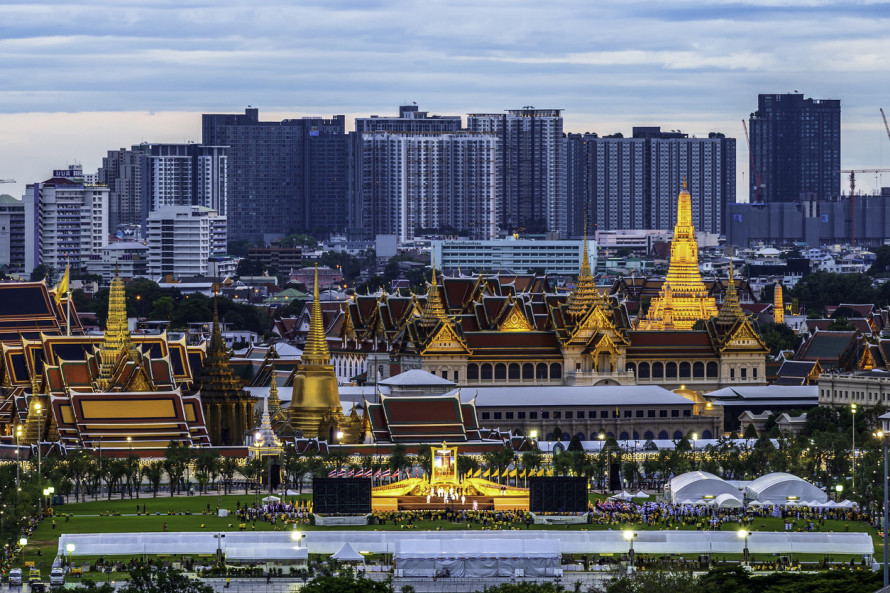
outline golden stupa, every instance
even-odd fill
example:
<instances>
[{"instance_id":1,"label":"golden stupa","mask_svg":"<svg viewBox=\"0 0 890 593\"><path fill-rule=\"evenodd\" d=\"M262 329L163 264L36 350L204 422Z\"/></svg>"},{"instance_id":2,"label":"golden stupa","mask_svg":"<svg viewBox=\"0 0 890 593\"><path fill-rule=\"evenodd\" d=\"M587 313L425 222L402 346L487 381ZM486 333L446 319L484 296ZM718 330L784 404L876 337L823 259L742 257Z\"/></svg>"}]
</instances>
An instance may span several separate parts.
<instances>
[{"instance_id":1,"label":"golden stupa","mask_svg":"<svg viewBox=\"0 0 890 593\"><path fill-rule=\"evenodd\" d=\"M671 245L671 256L668 273L659 295L652 300L645 317L639 320L639 330L691 330L696 321L708 319L718 314L715 299L709 297L698 267L698 250L691 210L691 198L684 179L683 188L678 197L677 220Z\"/></svg>"},{"instance_id":2,"label":"golden stupa","mask_svg":"<svg viewBox=\"0 0 890 593\"><path fill-rule=\"evenodd\" d=\"M783 299L783 291L781 283L776 283L774 290L774 306L773 308L774 324L785 324L785 315Z\"/></svg>"}]
</instances>

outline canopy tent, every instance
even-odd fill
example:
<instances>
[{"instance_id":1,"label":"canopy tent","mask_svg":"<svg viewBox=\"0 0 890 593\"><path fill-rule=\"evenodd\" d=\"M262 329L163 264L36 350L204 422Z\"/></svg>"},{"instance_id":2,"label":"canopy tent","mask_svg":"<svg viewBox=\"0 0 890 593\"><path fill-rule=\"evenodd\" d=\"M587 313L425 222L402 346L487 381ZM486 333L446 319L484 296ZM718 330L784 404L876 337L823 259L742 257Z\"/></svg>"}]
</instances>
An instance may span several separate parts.
<instances>
[{"instance_id":1,"label":"canopy tent","mask_svg":"<svg viewBox=\"0 0 890 593\"><path fill-rule=\"evenodd\" d=\"M724 493L719 495L713 499L713 504L718 508L743 508L743 502L733 495Z\"/></svg>"},{"instance_id":2,"label":"canopy tent","mask_svg":"<svg viewBox=\"0 0 890 593\"><path fill-rule=\"evenodd\" d=\"M611 499L615 499L619 500L628 501L632 500L635 497L627 491L622 491L617 494L610 497Z\"/></svg>"},{"instance_id":3,"label":"canopy tent","mask_svg":"<svg viewBox=\"0 0 890 593\"><path fill-rule=\"evenodd\" d=\"M264 503L277 503L281 501L282 500L278 497L270 495L262 499L263 504Z\"/></svg>"},{"instance_id":4,"label":"canopy tent","mask_svg":"<svg viewBox=\"0 0 890 593\"><path fill-rule=\"evenodd\" d=\"M427 577L441 575L476 578L525 576L530 577L551 577L560 575L560 546L558 541L542 539L501 540L495 545L488 539L419 539L397 541L394 557L394 565L398 575L416 577Z\"/></svg>"},{"instance_id":5,"label":"canopy tent","mask_svg":"<svg viewBox=\"0 0 890 593\"><path fill-rule=\"evenodd\" d=\"M670 480L669 485L671 502L702 499L706 497L715 498L723 493L733 496L741 503L742 499L741 493L729 483L715 475L707 472L695 471L685 473Z\"/></svg>"},{"instance_id":6,"label":"canopy tent","mask_svg":"<svg viewBox=\"0 0 890 593\"><path fill-rule=\"evenodd\" d=\"M816 501L824 504L828 499L827 494L816 486L794 475L782 472L775 472L759 477L748 484L745 491L748 498L771 504L787 504L793 501Z\"/></svg>"},{"instance_id":7,"label":"canopy tent","mask_svg":"<svg viewBox=\"0 0 890 593\"><path fill-rule=\"evenodd\" d=\"M349 542L345 542L341 547L332 557L334 559L341 562L364 562L364 556L355 550Z\"/></svg>"},{"instance_id":8,"label":"canopy tent","mask_svg":"<svg viewBox=\"0 0 890 593\"><path fill-rule=\"evenodd\" d=\"M651 496L641 490L632 496L635 498L648 498Z\"/></svg>"}]
</instances>

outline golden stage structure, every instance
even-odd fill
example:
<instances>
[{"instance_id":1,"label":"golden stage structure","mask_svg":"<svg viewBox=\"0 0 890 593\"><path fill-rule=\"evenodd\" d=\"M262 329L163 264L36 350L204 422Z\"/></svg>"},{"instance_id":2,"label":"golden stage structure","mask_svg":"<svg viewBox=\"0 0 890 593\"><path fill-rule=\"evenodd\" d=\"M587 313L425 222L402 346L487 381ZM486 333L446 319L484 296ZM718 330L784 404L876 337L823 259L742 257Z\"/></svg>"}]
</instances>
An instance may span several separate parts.
<instances>
[{"instance_id":1,"label":"golden stage structure","mask_svg":"<svg viewBox=\"0 0 890 593\"><path fill-rule=\"evenodd\" d=\"M374 511L417 510L529 510L529 489L516 486L503 485L480 477L461 477L457 470L457 447L447 445L444 441L441 445L431 447L432 468L429 477L413 477L372 488L372 507Z\"/></svg>"}]
</instances>

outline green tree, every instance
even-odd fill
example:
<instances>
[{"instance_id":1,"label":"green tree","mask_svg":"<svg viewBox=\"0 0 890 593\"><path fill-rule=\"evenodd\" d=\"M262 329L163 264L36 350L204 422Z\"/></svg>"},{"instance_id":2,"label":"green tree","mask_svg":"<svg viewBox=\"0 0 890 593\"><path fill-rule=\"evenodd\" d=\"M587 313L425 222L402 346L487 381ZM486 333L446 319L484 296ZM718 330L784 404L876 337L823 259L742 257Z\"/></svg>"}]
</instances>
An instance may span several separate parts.
<instances>
[{"instance_id":1,"label":"green tree","mask_svg":"<svg viewBox=\"0 0 890 593\"><path fill-rule=\"evenodd\" d=\"M129 569L130 579L127 585L117 590L121 593L213 593L213 588L187 576L182 572L166 566L153 566L139 561L134 568Z\"/></svg>"},{"instance_id":2,"label":"green tree","mask_svg":"<svg viewBox=\"0 0 890 593\"><path fill-rule=\"evenodd\" d=\"M476 593L561 593L567 590L560 583L546 582L539 583L531 582L518 582L516 583L505 583L500 585L487 587Z\"/></svg>"},{"instance_id":3,"label":"green tree","mask_svg":"<svg viewBox=\"0 0 890 593\"><path fill-rule=\"evenodd\" d=\"M259 276L263 274L264 268L262 263L260 260L244 257L239 262L236 271L236 275L240 277L243 276Z\"/></svg>"},{"instance_id":4,"label":"green tree","mask_svg":"<svg viewBox=\"0 0 890 593\"><path fill-rule=\"evenodd\" d=\"M401 471L409 467L410 461L405 446L401 444L396 444L390 453L388 466L391 471Z\"/></svg>"},{"instance_id":5,"label":"green tree","mask_svg":"<svg viewBox=\"0 0 890 593\"><path fill-rule=\"evenodd\" d=\"M646 571L640 571L631 576L621 577L610 582L604 589L605 593L675 593L679 592L690 593L704 592L698 586L696 577L690 572Z\"/></svg>"},{"instance_id":6,"label":"green tree","mask_svg":"<svg viewBox=\"0 0 890 593\"><path fill-rule=\"evenodd\" d=\"M201 494L206 493L206 487L210 482L219 472L220 456L218 452L208 449L201 449L195 458L194 464L195 466L195 477L199 484Z\"/></svg>"},{"instance_id":7,"label":"green tree","mask_svg":"<svg viewBox=\"0 0 890 593\"><path fill-rule=\"evenodd\" d=\"M570 451L584 451L580 435L576 434L571 437L567 450Z\"/></svg>"},{"instance_id":8,"label":"green tree","mask_svg":"<svg viewBox=\"0 0 890 593\"><path fill-rule=\"evenodd\" d=\"M142 472L143 478L149 483L152 489L153 495L156 499L159 490L160 484L164 474L164 470L163 461L157 460L142 466Z\"/></svg>"},{"instance_id":9,"label":"green tree","mask_svg":"<svg viewBox=\"0 0 890 593\"><path fill-rule=\"evenodd\" d=\"M769 348L771 356L777 356L780 351L787 350L796 351L800 344L801 338L790 327L785 324L765 323L759 324L761 336L765 344Z\"/></svg>"},{"instance_id":10,"label":"green tree","mask_svg":"<svg viewBox=\"0 0 890 593\"><path fill-rule=\"evenodd\" d=\"M301 593L393 593L393 589L389 583L354 576L350 571L344 571L344 574L336 575L321 575L314 578L300 589Z\"/></svg>"},{"instance_id":11,"label":"green tree","mask_svg":"<svg viewBox=\"0 0 890 593\"><path fill-rule=\"evenodd\" d=\"M809 313L814 312L823 312L826 306L841 303L876 303L880 294L872 287L871 278L862 274L837 274L821 271L807 275L793 288L789 291L788 300L797 297L801 306Z\"/></svg>"},{"instance_id":12,"label":"green tree","mask_svg":"<svg viewBox=\"0 0 890 593\"><path fill-rule=\"evenodd\" d=\"M890 275L890 246L886 245L882 245L875 253L875 260L866 273L871 276L885 277Z\"/></svg>"},{"instance_id":13,"label":"green tree","mask_svg":"<svg viewBox=\"0 0 890 593\"><path fill-rule=\"evenodd\" d=\"M54 272L51 267L45 264L40 264L34 268L30 275L29 281L34 282L38 282L45 279L50 286L54 284Z\"/></svg>"},{"instance_id":14,"label":"green tree","mask_svg":"<svg viewBox=\"0 0 890 593\"><path fill-rule=\"evenodd\" d=\"M165 457L163 461L164 468L170 479L170 493L172 497L177 490L179 485L182 480L191 461L190 449L181 443L175 441L171 441L165 451Z\"/></svg>"},{"instance_id":15,"label":"green tree","mask_svg":"<svg viewBox=\"0 0 890 593\"><path fill-rule=\"evenodd\" d=\"M239 467L240 467L238 458L232 457L223 457L220 466L220 474L224 483L224 493L228 495L230 485L236 475L239 471Z\"/></svg>"},{"instance_id":16,"label":"green tree","mask_svg":"<svg viewBox=\"0 0 890 593\"><path fill-rule=\"evenodd\" d=\"M830 331L855 331L855 326L845 317L837 317L831 321L827 329Z\"/></svg>"},{"instance_id":17,"label":"green tree","mask_svg":"<svg viewBox=\"0 0 890 593\"><path fill-rule=\"evenodd\" d=\"M69 589L65 589L66 592L71 593L115 593L116 590L114 586L109 583L104 583L98 584L93 581L84 581Z\"/></svg>"},{"instance_id":18,"label":"green tree","mask_svg":"<svg viewBox=\"0 0 890 593\"><path fill-rule=\"evenodd\" d=\"M171 320L172 318L175 306L174 299L168 295L157 299L153 304L151 311L149 315L152 320Z\"/></svg>"}]
</instances>

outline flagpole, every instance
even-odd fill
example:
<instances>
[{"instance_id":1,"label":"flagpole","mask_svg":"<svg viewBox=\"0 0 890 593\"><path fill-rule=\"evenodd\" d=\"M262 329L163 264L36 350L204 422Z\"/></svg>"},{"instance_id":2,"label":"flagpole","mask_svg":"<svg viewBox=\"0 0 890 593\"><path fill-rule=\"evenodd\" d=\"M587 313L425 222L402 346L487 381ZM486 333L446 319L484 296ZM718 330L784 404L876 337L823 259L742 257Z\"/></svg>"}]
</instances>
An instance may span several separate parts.
<instances>
[{"instance_id":1,"label":"flagpole","mask_svg":"<svg viewBox=\"0 0 890 593\"><path fill-rule=\"evenodd\" d=\"M66 336L70 336L71 326L71 293L70 288L67 293L66 314L67 319L66 328Z\"/></svg>"}]
</instances>

